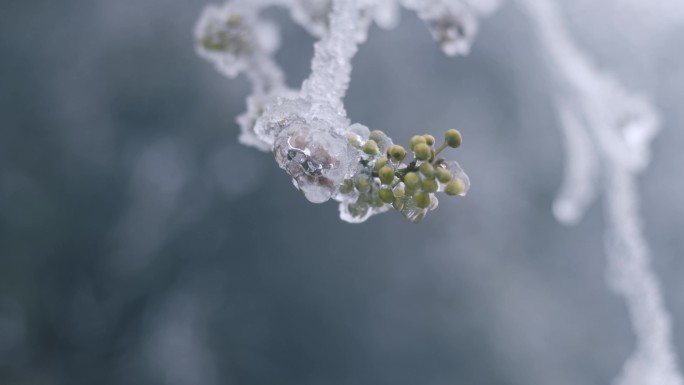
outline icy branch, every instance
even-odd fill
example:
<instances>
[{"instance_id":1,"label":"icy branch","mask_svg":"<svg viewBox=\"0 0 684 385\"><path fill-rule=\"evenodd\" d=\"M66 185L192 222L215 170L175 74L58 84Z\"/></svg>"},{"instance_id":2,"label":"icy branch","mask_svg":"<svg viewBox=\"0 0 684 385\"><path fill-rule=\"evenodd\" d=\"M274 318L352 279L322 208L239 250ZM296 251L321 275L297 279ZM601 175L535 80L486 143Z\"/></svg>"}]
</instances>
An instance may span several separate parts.
<instances>
[{"instance_id":1,"label":"icy branch","mask_svg":"<svg viewBox=\"0 0 684 385\"><path fill-rule=\"evenodd\" d=\"M265 151L272 151L279 166L291 176L295 185L311 202L320 203L333 199L340 202L340 215L343 220L354 223L362 222L371 216L394 208L410 221L416 223L439 204L435 193L443 192L449 195L466 195L470 185L469 178L457 162L437 157L446 147L459 147L461 140L458 130L447 130L444 143L440 146L431 135L415 136L411 143L413 158L403 162L408 153L380 130L371 131L361 124L349 124L343 102L349 84L352 70L351 61L358 50L358 45L366 40L368 28L373 21L385 29L394 26L398 19L398 0L236 0L221 7L207 6L195 30L198 54L215 64L218 70L230 77L244 72L253 85L253 94L247 98L247 112L238 118L241 130L240 142ZM283 74L271 56L279 44L274 26L259 16L261 9L273 5L288 7L294 20L321 40L315 44L310 74L298 92L285 87ZM464 2L453 0L435 1L436 7L432 7L429 1L405 0L404 5L416 11L426 21L433 35L447 54L467 53L477 28L473 12L486 13L498 4L493 0L471 0Z\"/></svg>"},{"instance_id":2,"label":"icy branch","mask_svg":"<svg viewBox=\"0 0 684 385\"><path fill-rule=\"evenodd\" d=\"M568 154L567 172L563 187L554 206L554 212L560 221L570 223L577 221L597 194L595 179L602 173L601 192L605 200L607 224L606 237L608 260L608 281L612 288L626 300L637 341L636 350L625 363L622 373L614 380L616 385L682 385L683 381L676 362L676 355L672 346L670 318L665 308L659 283L650 266L650 252L641 228L636 177L648 165L650 157L649 145L659 126L658 116L645 98L628 92L614 79L594 68L587 57L576 45L563 27L561 18L553 0L517 0L535 24L542 47L559 89L556 104L565 135Z\"/></svg>"}]
</instances>

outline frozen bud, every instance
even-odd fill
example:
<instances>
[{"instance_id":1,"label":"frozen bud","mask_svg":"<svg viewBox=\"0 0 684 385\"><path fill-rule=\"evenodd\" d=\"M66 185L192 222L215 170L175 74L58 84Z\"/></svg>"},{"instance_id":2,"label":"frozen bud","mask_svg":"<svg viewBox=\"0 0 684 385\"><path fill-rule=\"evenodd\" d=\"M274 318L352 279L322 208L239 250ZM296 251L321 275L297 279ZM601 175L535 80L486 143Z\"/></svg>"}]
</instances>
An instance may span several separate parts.
<instances>
[{"instance_id":1,"label":"frozen bud","mask_svg":"<svg viewBox=\"0 0 684 385\"><path fill-rule=\"evenodd\" d=\"M429 193L433 193L437 191L439 186L438 186L437 182L433 179L426 179L421 182L421 186L422 190Z\"/></svg>"},{"instance_id":2,"label":"frozen bud","mask_svg":"<svg viewBox=\"0 0 684 385\"><path fill-rule=\"evenodd\" d=\"M277 32L273 24L258 19L253 7L242 4L240 5L230 3L222 7L206 6L195 29L196 48L199 55L215 64L218 69L228 76L233 77L248 68L253 57L257 54L273 52L279 43Z\"/></svg>"},{"instance_id":3,"label":"frozen bud","mask_svg":"<svg viewBox=\"0 0 684 385\"><path fill-rule=\"evenodd\" d=\"M351 133L347 133L347 139L352 146L359 148L361 147L361 141L358 135L355 134L350 132Z\"/></svg>"},{"instance_id":4,"label":"frozen bud","mask_svg":"<svg viewBox=\"0 0 684 385\"><path fill-rule=\"evenodd\" d=\"M448 195L459 195L463 194L465 190L465 186L463 182L462 181L458 179L454 179L447 184L444 191Z\"/></svg>"},{"instance_id":5,"label":"frozen bud","mask_svg":"<svg viewBox=\"0 0 684 385\"><path fill-rule=\"evenodd\" d=\"M451 173L447 170L441 167L437 167L435 170L435 175L437 179L440 183L447 183L451 181L452 177Z\"/></svg>"},{"instance_id":6,"label":"frozen bud","mask_svg":"<svg viewBox=\"0 0 684 385\"><path fill-rule=\"evenodd\" d=\"M445 140L448 146L453 148L457 148L461 145L462 139L461 135L459 131L455 129L450 129L446 132L445 136Z\"/></svg>"},{"instance_id":7,"label":"frozen bud","mask_svg":"<svg viewBox=\"0 0 684 385\"><path fill-rule=\"evenodd\" d=\"M423 209L430 207L431 201L430 196L428 193L424 192L418 192L412 197L415 201L416 206Z\"/></svg>"},{"instance_id":8,"label":"frozen bud","mask_svg":"<svg viewBox=\"0 0 684 385\"><path fill-rule=\"evenodd\" d=\"M452 179L446 186L444 191L448 194L447 189L450 183L453 186L451 192L456 192L455 196L456 195L465 196L468 191L470 187L470 181L468 176L461 167L456 161L448 161L445 163L446 169L452 174ZM463 186L458 188L460 189L454 190L457 185L454 183L459 183Z\"/></svg>"},{"instance_id":9,"label":"frozen bud","mask_svg":"<svg viewBox=\"0 0 684 385\"><path fill-rule=\"evenodd\" d=\"M374 155L378 153L378 146L377 144L374 140L370 139L363 145L363 150L366 154L370 155Z\"/></svg>"},{"instance_id":10,"label":"frozen bud","mask_svg":"<svg viewBox=\"0 0 684 385\"><path fill-rule=\"evenodd\" d=\"M356 178L354 183L355 183L356 188L361 192L368 192L370 189L370 183L366 175L361 175Z\"/></svg>"},{"instance_id":11,"label":"frozen bud","mask_svg":"<svg viewBox=\"0 0 684 385\"><path fill-rule=\"evenodd\" d=\"M426 141L424 137L419 135L416 135L411 138L409 142L409 146L412 151L415 151L415 147L419 144L426 144Z\"/></svg>"},{"instance_id":12,"label":"frozen bud","mask_svg":"<svg viewBox=\"0 0 684 385\"><path fill-rule=\"evenodd\" d=\"M414 147L414 151L415 155L418 160L425 161L429 159L431 155L431 150L429 146L427 144L423 143L419 143Z\"/></svg>"},{"instance_id":13,"label":"frozen bud","mask_svg":"<svg viewBox=\"0 0 684 385\"><path fill-rule=\"evenodd\" d=\"M385 203L393 203L394 201L394 195L391 189L384 188L380 190L379 194L379 198Z\"/></svg>"},{"instance_id":14,"label":"frozen bud","mask_svg":"<svg viewBox=\"0 0 684 385\"><path fill-rule=\"evenodd\" d=\"M477 30L477 22L473 14L464 6L459 6L457 2L439 14L426 18L425 21L427 22L433 38L437 41L444 53L450 56L460 55L468 54Z\"/></svg>"},{"instance_id":15,"label":"frozen bud","mask_svg":"<svg viewBox=\"0 0 684 385\"><path fill-rule=\"evenodd\" d=\"M373 166L375 170L379 170L384 167L387 163L387 158L383 157L382 158L378 158L375 162L374 166Z\"/></svg>"},{"instance_id":16,"label":"frozen bud","mask_svg":"<svg viewBox=\"0 0 684 385\"><path fill-rule=\"evenodd\" d=\"M392 145L388 148L387 153L389 158L390 157L393 161L397 162L401 162L405 157L406 156L406 152L404 148L402 146L398 145Z\"/></svg>"},{"instance_id":17,"label":"frozen bud","mask_svg":"<svg viewBox=\"0 0 684 385\"><path fill-rule=\"evenodd\" d=\"M435 141L435 138L431 135L426 135L428 134L422 136L426 139L426 144L430 146L434 145Z\"/></svg>"},{"instance_id":18,"label":"frozen bud","mask_svg":"<svg viewBox=\"0 0 684 385\"><path fill-rule=\"evenodd\" d=\"M412 172L408 172L404 177L404 184L405 184L407 188L413 189L414 188L419 184L420 180L420 179L416 173Z\"/></svg>"},{"instance_id":19,"label":"frozen bud","mask_svg":"<svg viewBox=\"0 0 684 385\"><path fill-rule=\"evenodd\" d=\"M423 176L425 178L430 179L434 179L435 175L435 170L433 166L429 163L424 163L419 166L419 171Z\"/></svg>"},{"instance_id":20,"label":"frozen bud","mask_svg":"<svg viewBox=\"0 0 684 385\"><path fill-rule=\"evenodd\" d=\"M394 179L394 173L393 169L387 166L385 166L379 169L378 175L381 182L381 183L386 184L391 184Z\"/></svg>"},{"instance_id":21,"label":"frozen bud","mask_svg":"<svg viewBox=\"0 0 684 385\"><path fill-rule=\"evenodd\" d=\"M369 135L369 139L374 140L377 144L380 152L385 153L388 149L393 144L391 139L383 132L379 130L372 130Z\"/></svg>"},{"instance_id":22,"label":"frozen bud","mask_svg":"<svg viewBox=\"0 0 684 385\"><path fill-rule=\"evenodd\" d=\"M341 194L348 194L354 191L354 185L352 180L350 179L345 179L342 185L339 190Z\"/></svg>"}]
</instances>

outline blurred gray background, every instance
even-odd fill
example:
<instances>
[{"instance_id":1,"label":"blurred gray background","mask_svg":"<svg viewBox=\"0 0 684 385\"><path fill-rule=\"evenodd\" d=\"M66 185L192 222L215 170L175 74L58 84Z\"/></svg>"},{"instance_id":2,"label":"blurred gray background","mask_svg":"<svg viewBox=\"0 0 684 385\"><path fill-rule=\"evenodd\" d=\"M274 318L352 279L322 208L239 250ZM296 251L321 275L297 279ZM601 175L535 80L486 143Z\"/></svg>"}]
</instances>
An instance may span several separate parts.
<instances>
[{"instance_id":1,"label":"blurred gray background","mask_svg":"<svg viewBox=\"0 0 684 385\"><path fill-rule=\"evenodd\" d=\"M192 29L205 1L133 0L1 0L0 5L0 385L101 384L285 384L290 385L609 384L635 345L624 302L606 289L600 201L577 227L564 227L555 221L549 208L563 176L562 140L549 99L552 94L532 31L522 12L509 2L484 22L470 57L445 58L415 15L403 13L401 26L393 31L373 30L357 57L346 104L352 120L387 132L402 144L414 133L440 134L452 126L462 130L465 145L454 154L474 182L466 199L446 199L419 225L408 224L394 211L355 226L339 221L336 204L310 205L268 155L237 144L236 116L244 110L248 86L246 79L227 80L194 54ZM629 88L650 94L663 116L663 132L655 139L653 164L641 178L643 220L668 308L672 313L675 348L684 355L684 182L682 178L684 131L684 10L673 1L578 1L565 3L566 14L579 43L592 54L600 68L612 69ZM313 40L280 9L268 13L281 22L284 45L276 57L287 71L289 84L297 87L309 72Z\"/></svg>"}]
</instances>

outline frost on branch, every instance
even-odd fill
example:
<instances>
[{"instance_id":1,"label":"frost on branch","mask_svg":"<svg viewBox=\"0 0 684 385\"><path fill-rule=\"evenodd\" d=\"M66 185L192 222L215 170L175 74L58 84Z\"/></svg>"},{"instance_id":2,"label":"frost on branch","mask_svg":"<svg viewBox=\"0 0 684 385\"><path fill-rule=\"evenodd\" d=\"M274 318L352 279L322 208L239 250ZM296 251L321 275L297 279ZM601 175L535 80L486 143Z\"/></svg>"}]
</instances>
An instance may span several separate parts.
<instances>
[{"instance_id":1,"label":"frost on branch","mask_svg":"<svg viewBox=\"0 0 684 385\"><path fill-rule=\"evenodd\" d=\"M608 280L611 287L626 300L636 338L636 348L614 381L615 385L683 385L683 381L672 344L670 317L665 307L658 279L650 267L650 252L642 230L636 178L650 161L650 142L659 130L659 120L656 112L645 97L628 92L616 79L596 69L563 28L560 15L553 1L517 0L534 23L550 69L560 88L556 101L559 116L565 135L568 161L563 186L554 205L554 213L559 220L566 223L576 223L597 195L601 193L605 201L605 212L608 227L605 234L608 259Z\"/></svg>"},{"instance_id":2,"label":"frost on branch","mask_svg":"<svg viewBox=\"0 0 684 385\"><path fill-rule=\"evenodd\" d=\"M438 157L444 148L460 146L460 132L450 129L442 146L431 135L419 135L412 139L409 153L380 130L371 131L361 124L350 124L343 102L349 84L352 69L351 61L358 49L358 45L366 40L368 30L372 21L384 28L391 28L397 24L400 4L417 12L427 23L432 34L447 54L467 53L476 29L475 14L483 14L493 10L498 2L491 0L450 1L386 0L236 0L221 7L209 6L204 10L195 30L197 52L216 66L218 70L229 77L244 73L252 83L252 94L247 99L247 111L237 119L241 129L240 142L264 151L272 151L279 166L291 176L296 187L314 204L333 199L339 202L341 219L354 223L363 222L371 216L393 208L415 224L438 205L437 193L464 196L470 187L469 178L457 162ZM272 5L288 8L293 19L320 40L315 44L310 76L304 81L300 90L291 90L285 86L283 73L272 56L279 43L275 27L260 16L260 10ZM448 142L454 139L457 135L458 144Z\"/></svg>"}]
</instances>

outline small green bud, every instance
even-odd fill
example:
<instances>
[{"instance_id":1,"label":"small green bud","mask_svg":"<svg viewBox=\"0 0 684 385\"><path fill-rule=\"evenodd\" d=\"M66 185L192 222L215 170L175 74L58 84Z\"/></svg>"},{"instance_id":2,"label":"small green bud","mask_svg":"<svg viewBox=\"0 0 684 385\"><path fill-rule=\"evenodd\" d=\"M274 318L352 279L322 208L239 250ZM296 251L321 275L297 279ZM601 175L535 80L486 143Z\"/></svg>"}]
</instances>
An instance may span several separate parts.
<instances>
[{"instance_id":1,"label":"small green bud","mask_svg":"<svg viewBox=\"0 0 684 385\"><path fill-rule=\"evenodd\" d=\"M370 155L374 155L377 154L378 150L378 146L376 142L374 140L370 139L364 144L363 149L363 150L366 154Z\"/></svg>"},{"instance_id":2,"label":"small green bud","mask_svg":"<svg viewBox=\"0 0 684 385\"><path fill-rule=\"evenodd\" d=\"M428 193L424 192L417 192L413 197L417 206L424 209L429 207L430 205L430 197Z\"/></svg>"},{"instance_id":3,"label":"small green bud","mask_svg":"<svg viewBox=\"0 0 684 385\"><path fill-rule=\"evenodd\" d=\"M433 179L425 179L427 180L423 180L421 184L422 190L429 193L433 193L437 191L438 187L438 186L437 182Z\"/></svg>"},{"instance_id":4,"label":"small green bud","mask_svg":"<svg viewBox=\"0 0 684 385\"><path fill-rule=\"evenodd\" d=\"M426 178L430 179L434 179L435 175L435 170L433 166L429 163L424 163L420 165L419 170L422 175Z\"/></svg>"},{"instance_id":5,"label":"small green bud","mask_svg":"<svg viewBox=\"0 0 684 385\"><path fill-rule=\"evenodd\" d=\"M430 146L434 145L435 141L435 138L431 135L423 135L426 141L426 144Z\"/></svg>"},{"instance_id":6,"label":"small green bud","mask_svg":"<svg viewBox=\"0 0 684 385\"><path fill-rule=\"evenodd\" d=\"M465 188L465 186L463 182L459 179L454 179L448 183L445 188L445 193L449 195L458 195L464 192Z\"/></svg>"},{"instance_id":7,"label":"small green bud","mask_svg":"<svg viewBox=\"0 0 684 385\"><path fill-rule=\"evenodd\" d=\"M409 146L413 152L414 150L415 152L415 146L419 144L426 144L426 141L424 137L419 135L416 135L411 138L409 142Z\"/></svg>"},{"instance_id":8,"label":"small green bud","mask_svg":"<svg viewBox=\"0 0 684 385\"><path fill-rule=\"evenodd\" d=\"M405 184L407 188L415 188L418 184L420 181L420 179L416 173L412 172L408 172L404 177L404 184Z\"/></svg>"},{"instance_id":9,"label":"small green bud","mask_svg":"<svg viewBox=\"0 0 684 385\"><path fill-rule=\"evenodd\" d=\"M383 131L379 130L374 130L370 132L369 138L377 143L381 142L385 137L386 139L386 135Z\"/></svg>"},{"instance_id":10,"label":"small green bud","mask_svg":"<svg viewBox=\"0 0 684 385\"><path fill-rule=\"evenodd\" d=\"M358 203L367 205L371 205L373 203L372 198L370 194L361 194L358 199L357 202Z\"/></svg>"},{"instance_id":11,"label":"small green bud","mask_svg":"<svg viewBox=\"0 0 684 385\"><path fill-rule=\"evenodd\" d=\"M445 135L445 140L448 146L453 148L457 148L461 145L462 139L461 135L459 131L455 129L448 129Z\"/></svg>"},{"instance_id":12,"label":"small green bud","mask_svg":"<svg viewBox=\"0 0 684 385\"><path fill-rule=\"evenodd\" d=\"M351 193L353 191L354 187L353 183L351 179L345 179L343 183L340 188L340 193L345 194Z\"/></svg>"},{"instance_id":13,"label":"small green bud","mask_svg":"<svg viewBox=\"0 0 684 385\"><path fill-rule=\"evenodd\" d=\"M423 143L419 143L414 147L414 151L417 159L424 161L429 159L431 155L431 150L430 148L427 144Z\"/></svg>"},{"instance_id":14,"label":"small green bud","mask_svg":"<svg viewBox=\"0 0 684 385\"><path fill-rule=\"evenodd\" d=\"M353 146L357 148L361 146L360 142L357 135L350 132L350 133L347 134L347 139L349 143Z\"/></svg>"},{"instance_id":15,"label":"small green bud","mask_svg":"<svg viewBox=\"0 0 684 385\"><path fill-rule=\"evenodd\" d=\"M380 158L375 162L374 167L377 170L381 169L384 165L385 166L387 162L387 158L383 158L385 157L381 158Z\"/></svg>"},{"instance_id":16,"label":"small green bud","mask_svg":"<svg viewBox=\"0 0 684 385\"><path fill-rule=\"evenodd\" d=\"M366 192L370 190L370 182L364 177L360 177L355 179L355 185L357 189L358 190L362 192Z\"/></svg>"},{"instance_id":17,"label":"small green bud","mask_svg":"<svg viewBox=\"0 0 684 385\"><path fill-rule=\"evenodd\" d=\"M394 195L391 189L384 188L380 190L379 194L379 198L385 203L393 203L394 199Z\"/></svg>"},{"instance_id":18,"label":"small green bud","mask_svg":"<svg viewBox=\"0 0 684 385\"><path fill-rule=\"evenodd\" d=\"M394 179L394 172L391 168L387 166L383 166L379 171L378 174L380 179L383 184L391 184Z\"/></svg>"},{"instance_id":19,"label":"small green bud","mask_svg":"<svg viewBox=\"0 0 684 385\"><path fill-rule=\"evenodd\" d=\"M379 196L374 200L373 205L376 207L380 207L384 206L385 203Z\"/></svg>"},{"instance_id":20,"label":"small green bud","mask_svg":"<svg viewBox=\"0 0 684 385\"><path fill-rule=\"evenodd\" d=\"M402 146L398 145L391 145L388 149L387 153L389 157L393 160L397 162L401 162L405 157L406 156L406 152L405 150Z\"/></svg>"},{"instance_id":21,"label":"small green bud","mask_svg":"<svg viewBox=\"0 0 684 385\"><path fill-rule=\"evenodd\" d=\"M452 180L452 175L450 171L444 168L440 167L439 167L435 169L436 173L435 174L437 179L442 183L447 183Z\"/></svg>"}]
</instances>

